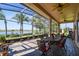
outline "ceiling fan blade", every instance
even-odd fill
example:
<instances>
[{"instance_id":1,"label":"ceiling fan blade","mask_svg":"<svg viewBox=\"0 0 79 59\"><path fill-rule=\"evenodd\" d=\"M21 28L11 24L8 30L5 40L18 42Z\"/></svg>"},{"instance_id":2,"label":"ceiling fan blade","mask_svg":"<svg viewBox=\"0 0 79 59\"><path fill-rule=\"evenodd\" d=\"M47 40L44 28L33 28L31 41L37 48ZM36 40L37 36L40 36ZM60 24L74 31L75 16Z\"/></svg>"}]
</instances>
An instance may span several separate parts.
<instances>
[{"instance_id":1,"label":"ceiling fan blade","mask_svg":"<svg viewBox=\"0 0 79 59\"><path fill-rule=\"evenodd\" d=\"M65 8L69 6L69 4L65 4L61 7L64 8Z\"/></svg>"},{"instance_id":2,"label":"ceiling fan blade","mask_svg":"<svg viewBox=\"0 0 79 59\"><path fill-rule=\"evenodd\" d=\"M62 8L63 9L69 6L68 2L67 4L59 4L61 3L57 4L57 5L53 10L53 11L59 9L57 8Z\"/></svg>"}]
</instances>

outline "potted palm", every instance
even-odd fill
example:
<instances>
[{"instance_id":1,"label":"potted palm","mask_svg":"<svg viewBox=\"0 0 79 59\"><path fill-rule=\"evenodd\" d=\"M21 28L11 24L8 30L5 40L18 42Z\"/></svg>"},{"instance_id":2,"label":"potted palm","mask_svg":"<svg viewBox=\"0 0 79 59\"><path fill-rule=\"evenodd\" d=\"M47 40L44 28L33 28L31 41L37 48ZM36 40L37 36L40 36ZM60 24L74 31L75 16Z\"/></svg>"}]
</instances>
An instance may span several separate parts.
<instances>
[{"instance_id":1,"label":"potted palm","mask_svg":"<svg viewBox=\"0 0 79 59\"><path fill-rule=\"evenodd\" d=\"M0 35L0 41L1 45L0 43L1 48L0 46L1 52L0 56L1 55L2 56L7 56L8 54L8 46L9 45L5 44L6 37L5 39L6 36L4 35Z\"/></svg>"},{"instance_id":2,"label":"potted palm","mask_svg":"<svg viewBox=\"0 0 79 59\"><path fill-rule=\"evenodd\" d=\"M0 43L3 44L5 43L5 39L6 41L5 35L0 35Z\"/></svg>"}]
</instances>

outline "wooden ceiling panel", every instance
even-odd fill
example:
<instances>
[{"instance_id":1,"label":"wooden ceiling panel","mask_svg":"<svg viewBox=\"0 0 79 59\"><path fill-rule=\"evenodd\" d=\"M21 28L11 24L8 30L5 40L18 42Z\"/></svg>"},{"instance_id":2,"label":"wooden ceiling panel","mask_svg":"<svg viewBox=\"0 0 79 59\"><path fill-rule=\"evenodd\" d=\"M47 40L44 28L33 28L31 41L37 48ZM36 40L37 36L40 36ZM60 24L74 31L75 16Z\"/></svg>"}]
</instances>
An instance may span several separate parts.
<instances>
[{"instance_id":1,"label":"wooden ceiling panel","mask_svg":"<svg viewBox=\"0 0 79 59\"><path fill-rule=\"evenodd\" d=\"M47 18L50 19L50 18L53 19L59 23L68 22L69 21L70 22L74 21L74 15L76 11L76 9L79 9L78 5L79 7L79 4L72 4L74 3L70 4L72 3L68 4L64 4L54 3L32 3L28 4L26 3L25 5L29 6L29 7L37 12L41 15L42 15Z\"/></svg>"},{"instance_id":2,"label":"wooden ceiling panel","mask_svg":"<svg viewBox=\"0 0 79 59\"><path fill-rule=\"evenodd\" d=\"M50 19L50 16L47 15L42 11L33 4L31 3L27 3L24 5L26 5L33 10L46 18Z\"/></svg>"},{"instance_id":3,"label":"wooden ceiling panel","mask_svg":"<svg viewBox=\"0 0 79 59\"><path fill-rule=\"evenodd\" d=\"M47 12L51 14L49 15L52 15L58 22L62 22L62 19L61 19L58 11L56 10L53 11L53 10L56 6L56 4L39 4L45 9L46 9Z\"/></svg>"}]
</instances>

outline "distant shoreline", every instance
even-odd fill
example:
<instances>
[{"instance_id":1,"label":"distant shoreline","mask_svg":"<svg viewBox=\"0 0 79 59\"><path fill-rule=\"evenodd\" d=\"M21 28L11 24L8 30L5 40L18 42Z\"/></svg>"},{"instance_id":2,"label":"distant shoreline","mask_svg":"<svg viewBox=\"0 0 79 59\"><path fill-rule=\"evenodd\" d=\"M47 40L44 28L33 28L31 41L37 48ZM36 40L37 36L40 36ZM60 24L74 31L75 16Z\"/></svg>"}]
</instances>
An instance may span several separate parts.
<instances>
[{"instance_id":1,"label":"distant shoreline","mask_svg":"<svg viewBox=\"0 0 79 59\"><path fill-rule=\"evenodd\" d=\"M19 30L7 30L8 32L13 31L21 31ZM0 30L0 32L5 32L5 30ZM22 30L25 31L33 31L31 30Z\"/></svg>"},{"instance_id":2,"label":"distant shoreline","mask_svg":"<svg viewBox=\"0 0 79 59\"><path fill-rule=\"evenodd\" d=\"M20 31L18 30L15 31L9 30L8 29L7 34L20 34ZM31 33L33 31L29 30L24 30L23 33ZM5 34L5 31L0 31L0 35Z\"/></svg>"}]
</instances>

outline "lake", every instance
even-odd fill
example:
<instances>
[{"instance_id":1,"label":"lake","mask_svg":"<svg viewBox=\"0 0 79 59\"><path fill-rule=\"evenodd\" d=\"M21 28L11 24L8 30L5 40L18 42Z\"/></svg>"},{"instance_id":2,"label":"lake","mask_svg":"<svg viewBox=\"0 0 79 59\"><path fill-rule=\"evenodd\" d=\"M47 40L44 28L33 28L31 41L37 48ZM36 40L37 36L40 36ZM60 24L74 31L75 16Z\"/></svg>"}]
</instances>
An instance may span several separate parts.
<instances>
[{"instance_id":1,"label":"lake","mask_svg":"<svg viewBox=\"0 0 79 59\"><path fill-rule=\"evenodd\" d=\"M15 32L8 31L7 34L13 34L11 33L16 34L20 34L20 31L13 31ZM32 31L23 31L23 34L32 33ZM0 32L0 34L5 34L5 32Z\"/></svg>"}]
</instances>

